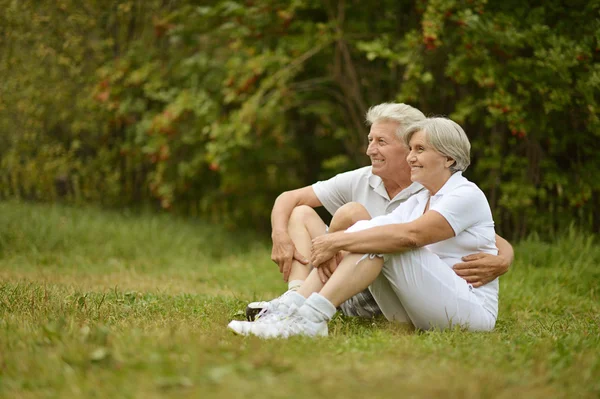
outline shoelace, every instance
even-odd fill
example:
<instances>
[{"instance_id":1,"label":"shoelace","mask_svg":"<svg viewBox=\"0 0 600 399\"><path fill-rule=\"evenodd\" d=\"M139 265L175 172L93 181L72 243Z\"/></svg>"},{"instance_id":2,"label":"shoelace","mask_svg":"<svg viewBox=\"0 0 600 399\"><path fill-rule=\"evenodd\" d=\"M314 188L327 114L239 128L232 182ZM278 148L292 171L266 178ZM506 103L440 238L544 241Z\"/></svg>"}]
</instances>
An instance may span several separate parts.
<instances>
[{"instance_id":1,"label":"shoelace","mask_svg":"<svg viewBox=\"0 0 600 399\"><path fill-rule=\"evenodd\" d=\"M256 314L255 321L257 321L261 319L267 315L270 311L271 307L273 307L273 306L272 302L276 301L278 299L276 299L268 303L267 307L266 305L257 315Z\"/></svg>"},{"instance_id":2,"label":"shoelace","mask_svg":"<svg viewBox=\"0 0 600 399\"><path fill-rule=\"evenodd\" d=\"M264 308L260 311L256 317L256 322L260 321L263 322L271 320L278 320L286 315L289 311L289 307L282 302L281 297L279 297L269 302L269 305Z\"/></svg>"}]
</instances>

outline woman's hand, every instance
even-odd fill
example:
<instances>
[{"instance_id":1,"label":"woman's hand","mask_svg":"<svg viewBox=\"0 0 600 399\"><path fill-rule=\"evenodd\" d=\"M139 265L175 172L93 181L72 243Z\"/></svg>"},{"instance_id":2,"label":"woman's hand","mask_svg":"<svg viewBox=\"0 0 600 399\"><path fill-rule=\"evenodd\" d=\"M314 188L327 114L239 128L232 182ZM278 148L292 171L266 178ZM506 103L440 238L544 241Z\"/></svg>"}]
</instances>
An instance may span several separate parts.
<instances>
[{"instance_id":1,"label":"woman's hand","mask_svg":"<svg viewBox=\"0 0 600 399\"><path fill-rule=\"evenodd\" d=\"M338 264L339 266L338 255L329 260L323 263L317 268L319 277L322 283L325 284L337 268Z\"/></svg>"},{"instance_id":2,"label":"woman's hand","mask_svg":"<svg viewBox=\"0 0 600 399\"><path fill-rule=\"evenodd\" d=\"M338 250L335 245L337 235L345 233L332 233L319 236L312 240L311 259L311 264L315 267L320 267L320 265L333 258L336 254Z\"/></svg>"}]
</instances>

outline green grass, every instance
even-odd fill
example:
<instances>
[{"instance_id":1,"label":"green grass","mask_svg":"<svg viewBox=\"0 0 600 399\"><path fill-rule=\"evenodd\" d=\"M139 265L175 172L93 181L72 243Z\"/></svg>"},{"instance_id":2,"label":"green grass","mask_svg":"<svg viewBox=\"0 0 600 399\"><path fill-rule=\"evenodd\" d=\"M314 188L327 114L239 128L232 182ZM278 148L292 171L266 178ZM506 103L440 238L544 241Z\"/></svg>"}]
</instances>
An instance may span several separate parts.
<instances>
[{"instance_id":1,"label":"green grass","mask_svg":"<svg viewBox=\"0 0 600 399\"><path fill-rule=\"evenodd\" d=\"M247 301L275 296L285 289L275 265L269 259L269 243L249 233L230 233L216 227L165 216L128 214L86 209L0 202L0 397L116 397L289 398L330 397L353 398L408 397L591 398L600 396L600 251L597 240L570 230L551 244L532 239L516 246L516 260L511 271L501 279L500 317L493 333L443 332L414 332L379 319L372 321L337 316L330 324L330 337L321 339L262 340L234 336L225 329L228 320L240 317Z\"/></svg>"}]
</instances>

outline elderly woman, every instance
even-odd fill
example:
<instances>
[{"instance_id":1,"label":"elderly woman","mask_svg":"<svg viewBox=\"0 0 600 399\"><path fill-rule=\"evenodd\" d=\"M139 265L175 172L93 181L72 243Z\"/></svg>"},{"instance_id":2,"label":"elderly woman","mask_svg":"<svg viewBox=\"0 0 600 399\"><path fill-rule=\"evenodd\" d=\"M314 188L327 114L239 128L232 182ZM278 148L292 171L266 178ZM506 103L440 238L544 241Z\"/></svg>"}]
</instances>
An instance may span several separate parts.
<instances>
[{"instance_id":1,"label":"elderly woman","mask_svg":"<svg viewBox=\"0 0 600 399\"><path fill-rule=\"evenodd\" d=\"M496 254L494 225L489 205L483 192L461 175L470 163L470 143L462 128L453 121L443 118L429 118L406 129L404 140L410 150L407 160L411 169L411 179L422 184L426 189L403 204L391 214L357 222L344 232L336 232L316 238L313 242L311 261L315 268L298 291L284 294L268 314L254 322L232 321L228 328L239 334L270 338L297 335L320 336L327 335L327 323L334 315L338 306L347 299L368 287L387 319L410 323L420 329L460 327L475 331L488 331L494 328L498 306L498 279L476 289L453 272L452 266L461 261L462 256L478 252ZM334 219L349 221L370 218L367 211L359 204L348 204L337 211ZM334 257L340 251L350 252L336 268Z\"/></svg>"}]
</instances>

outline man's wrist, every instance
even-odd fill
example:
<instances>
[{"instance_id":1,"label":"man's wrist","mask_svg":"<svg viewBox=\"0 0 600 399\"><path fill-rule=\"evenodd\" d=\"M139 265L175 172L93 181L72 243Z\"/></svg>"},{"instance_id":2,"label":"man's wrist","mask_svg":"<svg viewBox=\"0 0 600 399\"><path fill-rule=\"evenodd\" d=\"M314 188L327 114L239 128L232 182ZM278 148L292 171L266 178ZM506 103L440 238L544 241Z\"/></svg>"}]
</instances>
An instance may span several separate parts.
<instances>
[{"instance_id":1,"label":"man's wrist","mask_svg":"<svg viewBox=\"0 0 600 399\"><path fill-rule=\"evenodd\" d=\"M501 265L502 273L500 274L504 274L509 268L512 262L511 261L510 257L507 256L499 253L498 256L501 260Z\"/></svg>"},{"instance_id":2,"label":"man's wrist","mask_svg":"<svg viewBox=\"0 0 600 399\"><path fill-rule=\"evenodd\" d=\"M272 239L282 237L282 235L286 235L288 234L286 229L280 228L274 228L272 229L272 233L271 235Z\"/></svg>"}]
</instances>

